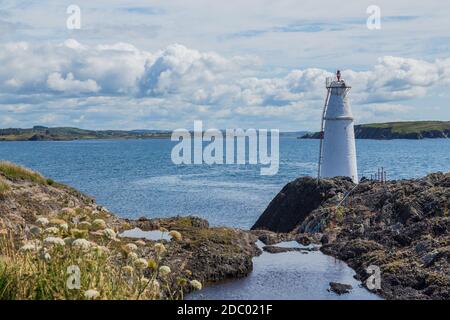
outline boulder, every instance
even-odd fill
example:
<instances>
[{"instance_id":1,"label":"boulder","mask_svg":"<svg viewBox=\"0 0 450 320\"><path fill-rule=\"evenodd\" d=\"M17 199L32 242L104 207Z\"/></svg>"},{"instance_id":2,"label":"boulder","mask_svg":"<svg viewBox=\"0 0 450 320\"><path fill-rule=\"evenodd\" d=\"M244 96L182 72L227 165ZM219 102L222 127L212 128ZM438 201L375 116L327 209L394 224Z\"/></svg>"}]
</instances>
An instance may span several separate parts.
<instances>
[{"instance_id":1,"label":"boulder","mask_svg":"<svg viewBox=\"0 0 450 320\"><path fill-rule=\"evenodd\" d=\"M334 197L338 194L344 194L354 186L350 178L324 179L319 182L315 179L310 177L302 177L286 185L272 201L251 229L253 230L262 229L278 232L291 232L297 225L301 224L310 213L321 205L327 200Z\"/></svg>"},{"instance_id":2,"label":"boulder","mask_svg":"<svg viewBox=\"0 0 450 320\"><path fill-rule=\"evenodd\" d=\"M331 282L329 283L330 287L328 290L328 291L333 292L339 295L345 294L350 292L353 288L351 285L334 282Z\"/></svg>"}]
</instances>

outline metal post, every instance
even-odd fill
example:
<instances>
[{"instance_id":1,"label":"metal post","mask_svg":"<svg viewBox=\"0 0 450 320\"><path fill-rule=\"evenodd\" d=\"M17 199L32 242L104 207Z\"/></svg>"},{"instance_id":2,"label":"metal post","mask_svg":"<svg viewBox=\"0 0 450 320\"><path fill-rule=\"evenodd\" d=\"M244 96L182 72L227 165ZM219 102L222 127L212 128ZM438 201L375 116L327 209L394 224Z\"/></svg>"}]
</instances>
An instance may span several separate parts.
<instances>
[{"instance_id":1,"label":"metal post","mask_svg":"<svg viewBox=\"0 0 450 320\"><path fill-rule=\"evenodd\" d=\"M327 108L330 92L331 88L329 87L328 86L328 78L326 81L327 89L327 93L326 97L322 114L321 124L320 137L319 156L318 167L318 171L317 182L321 181L320 180L321 172L321 168L323 148L324 130L324 126L325 116Z\"/></svg>"}]
</instances>

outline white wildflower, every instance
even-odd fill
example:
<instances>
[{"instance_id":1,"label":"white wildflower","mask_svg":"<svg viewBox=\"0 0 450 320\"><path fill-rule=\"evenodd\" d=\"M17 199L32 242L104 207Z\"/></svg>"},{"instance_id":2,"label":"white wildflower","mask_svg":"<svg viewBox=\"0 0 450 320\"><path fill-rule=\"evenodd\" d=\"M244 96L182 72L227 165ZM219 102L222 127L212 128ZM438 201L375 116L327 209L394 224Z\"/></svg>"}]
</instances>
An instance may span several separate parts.
<instances>
[{"instance_id":1,"label":"white wildflower","mask_svg":"<svg viewBox=\"0 0 450 320\"><path fill-rule=\"evenodd\" d=\"M79 249L85 251L89 250L91 248L92 244L91 242L85 239L80 238L73 241L72 246L77 249Z\"/></svg>"},{"instance_id":2,"label":"white wildflower","mask_svg":"<svg viewBox=\"0 0 450 320\"><path fill-rule=\"evenodd\" d=\"M122 272L128 275L130 275L134 272L134 268L131 266L127 266L129 265L122 267Z\"/></svg>"},{"instance_id":3,"label":"white wildflower","mask_svg":"<svg viewBox=\"0 0 450 320\"><path fill-rule=\"evenodd\" d=\"M92 223L92 227L96 230L101 230L106 228L106 222L102 219L95 219Z\"/></svg>"},{"instance_id":4,"label":"white wildflower","mask_svg":"<svg viewBox=\"0 0 450 320\"><path fill-rule=\"evenodd\" d=\"M150 281L149 279L145 277L141 277L140 280L139 278L141 286L145 287L146 286L148 285Z\"/></svg>"},{"instance_id":5,"label":"white wildflower","mask_svg":"<svg viewBox=\"0 0 450 320\"><path fill-rule=\"evenodd\" d=\"M166 248L165 248L164 244L160 243L156 243L154 246L155 249L158 254L162 254L162 253L166 252Z\"/></svg>"},{"instance_id":6,"label":"white wildflower","mask_svg":"<svg viewBox=\"0 0 450 320\"><path fill-rule=\"evenodd\" d=\"M158 295L160 291L160 285L158 281L154 279L150 281L147 289L154 293Z\"/></svg>"},{"instance_id":7,"label":"white wildflower","mask_svg":"<svg viewBox=\"0 0 450 320\"><path fill-rule=\"evenodd\" d=\"M19 250L23 252L32 252L36 251L40 249L40 247L38 242L28 242L22 246Z\"/></svg>"},{"instance_id":8,"label":"white wildflower","mask_svg":"<svg viewBox=\"0 0 450 320\"><path fill-rule=\"evenodd\" d=\"M146 259L142 258L138 258L140 259L136 259L134 262L135 267L140 270L146 269L148 267L148 263Z\"/></svg>"},{"instance_id":9,"label":"white wildflower","mask_svg":"<svg viewBox=\"0 0 450 320\"><path fill-rule=\"evenodd\" d=\"M202 286L201 282L200 282L197 280L191 280L190 282L191 286L197 290L202 290Z\"/></svg>"},{"instance_id":10,"label":"white wildflower","mask_svg":"<svg viewBox=\"0 0 450 320\"><path fill-rule=\"evenodd\" d=\"M138 255L134 252L130 252L129 254L128 252L128 258L132 261L134 261L138 259Z\"/></svg>"},{"instance_id":11,"label":"white wildflower","mask_svg":"<svg viewBox=\"0 0 450 320\"><path fill-rule=\"evenodd\" d=\"M36 224L37 224L43 227L44 226L48 225L49 224L49 220L48 219L44 217L41 217L36 220Z\"/></svg>"},{"instance_id":12,"label":"white wildflower","mask_svg":"<svg viewBox=\"0 0 450 320\"><path fill-rule=\"evenodd\" d=\"M103 233L106 238L110 239L114 239L116 238L116 234L115 231L109 228L108 228L104 230L103 229Z\"/></svg>"},{"instance_id":13,"label":"white wildflower","mask_svg":"<svg viewBox=\"0 0 450 320\"><path fill-rule=\"evenodd\" d=\"M171 271L170 267L166 266L162 266L159 268L159 272L162 277L163 275L163 277L168 275Z\"/></svg>"},{"instance_id":14,"label":"white wildflower","mask_svg":"<svg viewBox=\"0 0 450 320\"><path fill-rule=\"evenodd\" d=\"M137 250L139 248L135 245L137 244L131 243L129 243L125 245L124 248L126 252L132 252Z\"/></svg>"},{"instance_id":15,"label":"white wildflower","mask_svg":"<svg viewBox=\"0 0 450 320\"><path fill-rule=\"evenodd\" d=\"M93 289L90 289L84 292L84 297L87 299L92 300L97 298L101 295L100 294L98 291Z\"/></svg>"},{"instance_id":16,"label":"white wildflower","mask_svg":"<svg viewBox=\"0 0 450 320\"><path fill-rule=\"evenodd\" d=\"M43 231L47 234L51 234L55 235L59 234L60 230L56 227L50 227L48 228L47 228Z\"/></svg>"},{"instance_id":17,"label":"white wildflower","mask_svg":"<svg viewBox=\"0 0 450 320\"><path fill-rule=\"evenodd\" d=\"M58 237L48 237L44 239L44 244L48 246L63 246L65 245L65 241L62 239Z\"/></svg>"}]
</instances>

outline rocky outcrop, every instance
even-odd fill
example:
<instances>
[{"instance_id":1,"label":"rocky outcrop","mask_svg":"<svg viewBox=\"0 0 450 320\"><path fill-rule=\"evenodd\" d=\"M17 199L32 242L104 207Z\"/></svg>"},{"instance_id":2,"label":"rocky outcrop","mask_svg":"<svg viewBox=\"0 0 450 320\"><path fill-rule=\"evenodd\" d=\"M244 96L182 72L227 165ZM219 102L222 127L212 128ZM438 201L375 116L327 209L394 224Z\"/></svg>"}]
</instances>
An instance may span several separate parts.
<instances>
[{"instance_id":1,"label":"rocky outcrop","mask_svg":"<svg viewBox=\"0 0 450 320\"><path fill-rule=\"evenodd\" d=\"M333 180L322 180L317 184L317 180L310 177L302 177L286 185L270 203L269 205L251 229L254 230L262 229L277 232L287 232L291 231L308 217L312 211L316 209L330 199L338 199L353 186L351 179L344 178Z\"/></svg>"},{"instance_id":2,"label":"rocky outcrop","mask_svg":"<svg viewBox=\"0 0 450 320\"><path fill-rule=\"evenodd\" d=\"M353 188L353 184L346 178L336 178L322 181L318 184L312 178L301 178L287 185L272 202L254 227L274 231L282 230L296 236L303 235L311 239L321 239L323 252L345 261L356 271L360 280L365 281L369 276L366 270L368 266L373 265L380 267L382 277L381 288L378 293L389 299L450 299L450 281L449 277L450 253L450 219L448 211L450 198L450 174L436 173L420 179L391 181L384 184L370 181L362 182L339 207L344 194Z\"/></svg>"}]
</instances>

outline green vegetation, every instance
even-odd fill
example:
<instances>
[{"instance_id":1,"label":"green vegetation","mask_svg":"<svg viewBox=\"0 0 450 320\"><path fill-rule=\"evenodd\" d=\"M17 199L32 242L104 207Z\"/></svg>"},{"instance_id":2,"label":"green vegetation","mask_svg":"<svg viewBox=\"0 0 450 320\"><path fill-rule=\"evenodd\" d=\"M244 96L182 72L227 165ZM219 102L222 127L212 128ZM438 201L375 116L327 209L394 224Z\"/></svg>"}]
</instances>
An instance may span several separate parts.
<instances>
[{"instance_id":1,"label":"green vegetation","mask_svg":"<svg viewBox=\"0 0 450 320\"><path fill-rule=\"evenodd\" d=\"M405 134L412 133L416 133L426 131L441 131L450 130L450 121L406 121L404 122L400 122L378 123L373 123L360 125L360 127L365 128L386 128L391 130L392 132Z\"/></svg>"},{"instance_id":2,"label":"green vegetation","mask_svg":"<svg viewBox=\"0 0 450 320\"><path fill-rule=\"evenodd\" d=\"M166 131L150 130L135 130L131 131L113 130L102 130L104 131L87 130L69 127L57 127L51 128L40 126L34 126L36 127L26 129L16 128L0 129L0 141L58 141L81 140L104 139L137 139L170 137L170 132Z\"/></svg>"},{"instance_id":3,"label":"green vegetation","mask_svg":"<svg viewBox=\"0 0 450 320\"><path fill-rule=\"evenodd\" d=\"M376 139L380 140L399 139L413 139L436 138L450 138L450 121L406 121L404 122L374 123L358 125L355 126L355 137L358 139ZM305 134L300 138L304 139L319 139L321 136L319 132Z\"/></svg>"},{"instance_id":4,"label":"green vegetation","mask_svg":"<svg viewBox=\"0 0 450 320\"><path fill-rule=\"evenodd\" d=\"M0 161L0 173L3 174L7 178L13 180L25 180L30 181L41 184L49 184L47 179L45 179L42 175L27 168L5 161Z\"/></svg>"}]
</instances>

